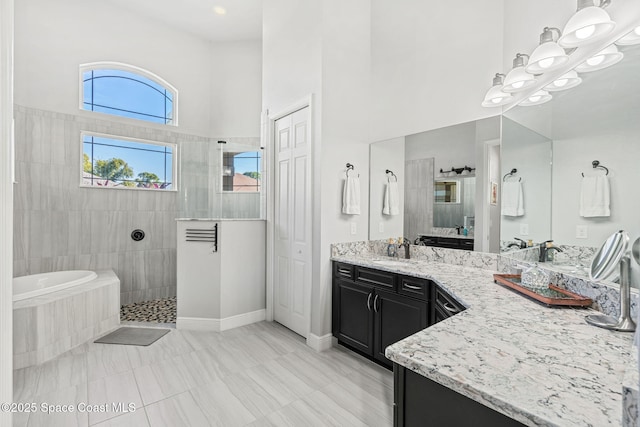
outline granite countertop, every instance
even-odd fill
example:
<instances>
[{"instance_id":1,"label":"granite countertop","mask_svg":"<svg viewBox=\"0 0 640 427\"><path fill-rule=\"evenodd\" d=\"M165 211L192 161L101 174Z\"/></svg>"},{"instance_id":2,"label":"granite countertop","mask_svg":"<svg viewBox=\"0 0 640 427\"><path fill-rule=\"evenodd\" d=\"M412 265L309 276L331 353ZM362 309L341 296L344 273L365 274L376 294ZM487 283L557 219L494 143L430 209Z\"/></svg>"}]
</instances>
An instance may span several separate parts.
<instances>
[{"instance_id":1,"label":"granite countertop","mask_svg":"<svg viewBox=\"0 0 640 427\"><path fill-rule=\"evenodd\" d=\"M623 416L623 378L632 358L632 334L605 330L586 324L584 317L595 312L589 309L549 308L522 296L493 282L492 271L442 263L410 260L400 266L384 266L371 261L385 257L368 254L333 256L335 260L433 280L468 309L386 348L386 356L395 362L529 426L621 426Z\"/></svg>"}]
</instances>

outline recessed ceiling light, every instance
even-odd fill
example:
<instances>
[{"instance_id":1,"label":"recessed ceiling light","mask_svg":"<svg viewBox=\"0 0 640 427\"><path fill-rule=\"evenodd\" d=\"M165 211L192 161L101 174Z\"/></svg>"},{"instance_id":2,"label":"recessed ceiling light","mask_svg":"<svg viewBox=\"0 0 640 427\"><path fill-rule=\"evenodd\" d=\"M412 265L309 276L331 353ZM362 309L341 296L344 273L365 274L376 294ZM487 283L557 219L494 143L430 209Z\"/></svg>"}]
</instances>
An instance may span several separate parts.
<instances>
[{"instance_id":1,"label":"recessed ceiling light","mask_svg":"<svg viewBox=\"0 0 640 427\"><path fill-rule=\"evenodd\" d=\"M218 6L214 6L213 9L214 12L219 15L224 15L226 14L226 10L224 7Z\"/></svg>"}]
</instances>

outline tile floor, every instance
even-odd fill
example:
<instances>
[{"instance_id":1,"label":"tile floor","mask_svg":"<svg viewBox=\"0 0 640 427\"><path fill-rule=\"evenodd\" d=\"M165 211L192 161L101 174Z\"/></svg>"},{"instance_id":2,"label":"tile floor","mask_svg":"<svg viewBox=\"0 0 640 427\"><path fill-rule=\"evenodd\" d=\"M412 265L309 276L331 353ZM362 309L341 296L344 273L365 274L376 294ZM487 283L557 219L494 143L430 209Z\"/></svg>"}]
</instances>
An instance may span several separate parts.
<instances>
[{"instance_id":1,"label":"tile floor","mask_svg":"<svg viewBox=\"0 0 640 427\"><path fill-rule=\"evenodd\" d=\"M341 347L318 353L306 346L302 338L276 323L263 322L219 333L196 331L174 330L149 347L110 345L87 343L42 365L14 371L14 402L36 403L37 412L14 414L14 426L130 426L134 427L183 426L392 426L393 377L391 372ZM41 410L43 405L71 405L76 412L54 412L48 415ZM137 409L132 412L122 412L130 403ZM83 405L101 410L106 412L89 412Z\"/></svg>"}]
</instances>

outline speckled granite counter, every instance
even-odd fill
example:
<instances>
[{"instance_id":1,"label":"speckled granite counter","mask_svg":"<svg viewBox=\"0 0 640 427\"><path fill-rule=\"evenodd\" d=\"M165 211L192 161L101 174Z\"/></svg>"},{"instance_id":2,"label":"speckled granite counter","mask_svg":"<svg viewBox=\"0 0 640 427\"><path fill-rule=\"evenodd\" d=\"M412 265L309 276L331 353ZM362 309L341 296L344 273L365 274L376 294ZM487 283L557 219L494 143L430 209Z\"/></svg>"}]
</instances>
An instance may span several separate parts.
<instances>
[{"instance_id":1,"label":"speckled granite counter","mask_svg":"<svg viewBox=\"0 0 640 427\"><path fill-rule=\"evenodd\" d=\"M379 265L371 260L385 258L372 253L352 254L333 253L334 260L430 279L434 281L468 308L463 312L413 335L387 348L385 356L399 364L527 425L536 426L621 426L623 416L622 381L632 353L632 334L608 331L587 325L583 318L592 311L588 309L547 308L493 282L493 271L422 260L411 260L399 266Z\"/></svg>"}]
</instances>

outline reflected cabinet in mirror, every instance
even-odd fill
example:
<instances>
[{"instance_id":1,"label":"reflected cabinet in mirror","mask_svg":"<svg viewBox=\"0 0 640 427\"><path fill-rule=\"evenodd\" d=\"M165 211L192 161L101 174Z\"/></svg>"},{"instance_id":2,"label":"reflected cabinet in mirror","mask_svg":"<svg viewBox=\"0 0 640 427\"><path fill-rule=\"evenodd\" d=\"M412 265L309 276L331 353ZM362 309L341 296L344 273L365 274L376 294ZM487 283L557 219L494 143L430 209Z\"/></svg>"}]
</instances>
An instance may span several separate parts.
<instances>
[{"instance_id":1,"label":"reflected cabinet in mirror","mask_svg":"<svg viewBox=\"0 0 640 427\"><path fill-rule=\"evenodd\" d=\"M624 56L621 62L602 70L581 74L582 84L566 91L553 92L553 100L544 104L530 107L516 106L504 114L502 141L502 175L508 174L513 167L519 172L505 180L521 182L508 191L522 191L523 198L522 215L517 215L517 209L505 212L504 197L514 197L502 188L503 208L501 223L503 249L515 237L536 242L553 239L556 244L568 249L556 256L556 263L560 266L564 263L579 273L607 237L618 230L626 230L632 240L640 236L640 199L638 189L640 181L640 51L640 46L619 46Z\"/></svg>"},{"instance_id":2,"label":"reflected cabinet in mirror","mask_svg":"<svg viewBox=\"0 0 640 427\"><path fill-rule=\"evenodd\" d=\"M499 181L499 151L500 117L492 118L465 123L375 143L370 145L370 223L369 236L372 240L403 236L414 242L420 241L420 237L441 237L458 238L469 241L476 250L497 252L499 248L499 209L490 199L491 183ZM398 178L398 187L400 194L400 215L384 215L384 197L388 179L384 172L388 169L395 171ZM426 242L434 239L421 239ZM447 242L451 239L440 239Z\"/></svg>"}]
</instances>

